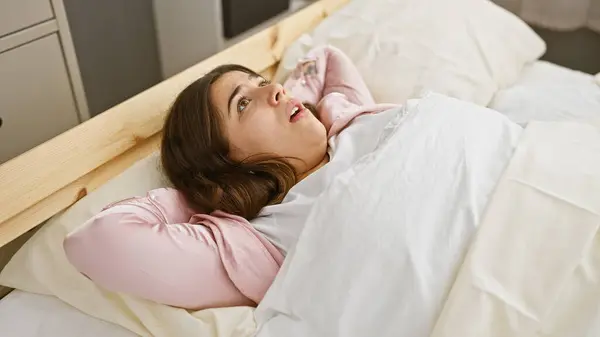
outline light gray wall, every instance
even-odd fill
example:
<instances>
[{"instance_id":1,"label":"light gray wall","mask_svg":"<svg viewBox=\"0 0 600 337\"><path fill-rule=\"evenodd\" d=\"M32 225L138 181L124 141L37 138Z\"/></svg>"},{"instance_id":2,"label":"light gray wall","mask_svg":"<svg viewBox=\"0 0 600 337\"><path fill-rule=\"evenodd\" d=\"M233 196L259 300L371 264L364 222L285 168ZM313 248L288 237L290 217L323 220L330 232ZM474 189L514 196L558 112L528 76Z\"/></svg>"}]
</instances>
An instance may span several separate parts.
<instances>
[{"instance_id":1,"label":"light gray wall","mask_svg":"<svg viewBox=\"0 0 600 337\"><path fill-rule=\"evenodd\" d=\"M162 64L162 76L167 78L222 50L224 45L222 21L221 0L147 0L154 3L154 11L159 53Z\"/></svg>"},{"instance_id":2,"label":"light gray wall","mask_svg":"<svg viewBox=\"0 0 600 337\"><path fill-rule=\"evenodd\" d=\"M546 41L547 47L547 52L542 59L574 69L593 74L600 72L600 34L585 28L580 29L568 32L559 32L535 27L535 31Z\"/></svg>"},{"instance_id":3,"label":"light gray wall","mask_svg":"<svg viewBox=\"0 0 600 337\"><path fill-rule=\"evenodd\" d=\"M585 28L569 31L558 31L532 26L538 35L546 42L547 50L541 59L573 69L593 74L600 72L600 33ZM514 13L519 11L520 1L516 2L508 0L492 0L492 1Z\"/></svg>"},{"instance_id":4,"label":"light gray wall","mask_svg":"<svg viewBox=\"0 0 600 337\"><path fill-rule=\"evenodd\" d=\"M152 86L161 80L161 70L158 53L154 23L153 1L147 0L64 0L65 6L91 116L95 115Z\"/></svg>"}]
</instances>

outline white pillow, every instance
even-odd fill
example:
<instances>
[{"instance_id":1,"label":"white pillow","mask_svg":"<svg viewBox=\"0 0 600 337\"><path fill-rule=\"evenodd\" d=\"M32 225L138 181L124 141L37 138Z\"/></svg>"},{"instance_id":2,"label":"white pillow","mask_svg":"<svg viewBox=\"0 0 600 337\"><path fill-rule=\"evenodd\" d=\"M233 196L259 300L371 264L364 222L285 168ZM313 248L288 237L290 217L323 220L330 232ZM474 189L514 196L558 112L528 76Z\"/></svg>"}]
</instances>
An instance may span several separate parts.
<instances>
[{"instance_id":1,"label":"white pillow","mask_svg":"<svg viewBox=\"0 0 600 337\"><path fill-rule=\"evenodd\" d=\"M252 308L242 307L204 310L192 312L159 304L124 294L108 292L100 288L77 271L68 261L64 252L62 243L67 234L82 224L111 202L134 196L145 195L148 190L167 186L159 167L158 155L154 154L140 161L84 198L71 208L49 220L14 256L0 275L0 284L30 292L55 296L87 314L121 326L141 336L171 337L178 336L240 337L252 335L256 329Z\"/></svg>"},{"instance_id":2,"label":"white pillow","mask_svg":"<svg viewBox=\"0 0 600 337\"><path fill-rule=\"evenodd\" d=\"M425 91L433 91L487 106L497 89L509 86L516 81L524 65L539 58L545 51L545 43L522 20L488 0L354 0L318 25L312 33L303 35L287 49L275 77L281 83L301 57L314 46L330 44L341 49L353 60L378 103L403 103L406 99L418 97Z\"/></svg>"}]
</instances>

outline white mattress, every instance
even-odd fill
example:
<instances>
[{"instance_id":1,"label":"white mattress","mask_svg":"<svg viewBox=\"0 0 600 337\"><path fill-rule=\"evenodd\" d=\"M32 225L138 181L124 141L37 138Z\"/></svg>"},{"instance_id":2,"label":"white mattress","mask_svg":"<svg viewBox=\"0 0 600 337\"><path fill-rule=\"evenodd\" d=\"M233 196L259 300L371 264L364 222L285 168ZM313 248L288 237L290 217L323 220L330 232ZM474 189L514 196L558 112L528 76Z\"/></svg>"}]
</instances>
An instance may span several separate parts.
<instances>
[{"instance_id":1,"label":"white mattress","mask_svg":"<svg viewBox=\"0 0 600 337\"><path fill-rule=\"evenodd\" d=\"M113 324L94 318L83 313L54 297L23 292L15 290L0 301L0 337L79 337L83 336L90 337L136 337L137 335Z\"/></svg>"},{"instance_id":2,"label":"white mattress","mask_svg":"<svg viewBox=\"0 0 600 337\"><path fill-rule=\"evenodd\" d=\"M573 70L544 61L538 61L525 68L521 77L515 85L497 92L489 107L505 114L516 123L524 124L531 120L550 121L556 121L580 119L600 118L600 77L595 77L589 74Z\"/></svg>"},{"instance_id":3,"label":"white mattress","mask_svg":"<svg viewBox=\"0 0 600 337\"><path fill-rule=\"evenodd\" d=\"M521 78L514 86L499 91L490 105L490 107L505 114L515 122L523 124L531 120L557 120L589 118L600 118L600 85L593 76L539 60L525 69ZM135 337L136 335L122 328L87 315L53 297L14 291L0 301L0 337L78 337L82 336L95 337Z\"/></svg>"}]
</instances>

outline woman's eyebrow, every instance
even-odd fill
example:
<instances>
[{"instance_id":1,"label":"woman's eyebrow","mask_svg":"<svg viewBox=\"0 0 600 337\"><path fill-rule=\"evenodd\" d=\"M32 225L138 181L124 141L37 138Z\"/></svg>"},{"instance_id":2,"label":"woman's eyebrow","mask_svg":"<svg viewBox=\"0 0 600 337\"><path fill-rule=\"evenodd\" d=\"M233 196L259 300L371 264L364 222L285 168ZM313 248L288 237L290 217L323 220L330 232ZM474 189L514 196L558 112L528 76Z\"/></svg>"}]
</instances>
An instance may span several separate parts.
<instances>
[{"instance_id":1,"label":"woman's eyebrow","mask_svg":"<svg viewBox=\"0 0 600 337\"><path fill-rule=\"evenodd\" d=\"M231 94L228 101L228 110L229 116L231 113L231 102L232 102L234 97L238 94L241 88L241 85L237 85L236 87Z\"/></svg>"},{"instance_id":2,"label":"woman's eyebrow","mask_svg":"<svg viewBox=\"0 0 600 337\"><path fill-rule=\"evenodd\" d=\"M233 91L230 96L228 100L228 105L227 103L228 109L228 114L232 113L231 112L231 102L232 102L234 97L238 94L241 88L241 85L238 85ZM249 73L248 75L248 79L251 80L261 77L258 75L253 73Z\"/></svg>"}]
</instances>

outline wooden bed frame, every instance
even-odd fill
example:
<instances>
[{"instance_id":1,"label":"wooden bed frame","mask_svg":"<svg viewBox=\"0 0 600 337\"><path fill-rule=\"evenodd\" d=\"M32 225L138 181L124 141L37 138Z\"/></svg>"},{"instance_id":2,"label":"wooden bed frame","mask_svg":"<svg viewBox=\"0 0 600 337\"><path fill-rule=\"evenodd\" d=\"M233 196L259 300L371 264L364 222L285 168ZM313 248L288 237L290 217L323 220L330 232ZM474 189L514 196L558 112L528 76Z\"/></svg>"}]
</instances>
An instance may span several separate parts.
<instances>
[{"instance_id":1,"label":"wooden bed frame","mask_svg":"<svg viewBox=\"0 0 600 337\"><path fill-rule=\"evenodd\" d=\"M5 163L0 166L0 248L0 270L5 266L9 259L39 225L54 215L70 206L136 162L158 149L164 117L169 106L180 91L189 84L217 65L228 63L242 64L261 73L269 79L273 76L286 47L303 33L312 29L327 16L350 0L319 0L268 28L201 62L60 135ZM0 289L0 297L8 291Z\"/></svg>"}]
</instances>

